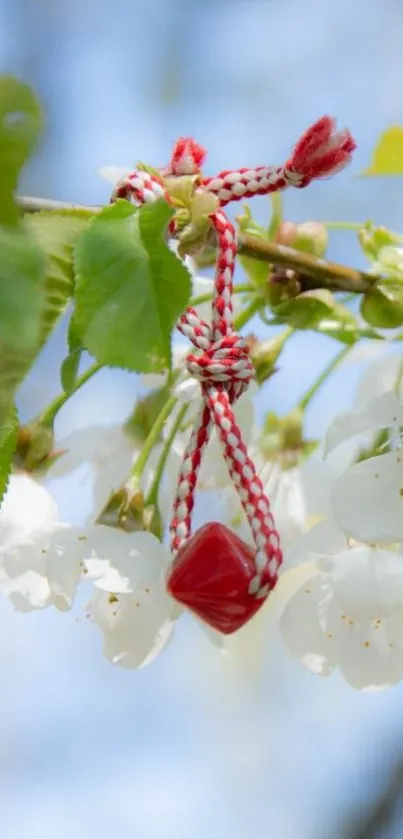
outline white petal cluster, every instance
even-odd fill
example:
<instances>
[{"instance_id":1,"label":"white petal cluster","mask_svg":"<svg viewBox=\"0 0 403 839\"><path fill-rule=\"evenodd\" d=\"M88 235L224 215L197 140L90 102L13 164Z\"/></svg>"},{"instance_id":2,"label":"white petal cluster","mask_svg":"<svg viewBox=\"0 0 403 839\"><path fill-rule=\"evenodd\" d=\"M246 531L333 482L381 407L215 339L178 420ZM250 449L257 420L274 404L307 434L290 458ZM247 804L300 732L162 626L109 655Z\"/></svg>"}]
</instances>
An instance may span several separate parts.
<instances>
[{"instance_id":1,"label":"white petal cluster","mask_svg":"<svg viewBox=\"0 0 403 839\"><path fill-rule=\"evenodd\" d=\"M379 689L396 683L403 678L403 452L401 445L401 433L403 426L403 402L399 380L401 361L392 356L372 365L360 384L355 407L335 417L326 435L325 450L327 454L354 438L367 446L381 432L386 433L387 450L372 456L357 460L335 478L331 494L331 508L333 519L319 524L303 535L288 554L284 572L296 564L310 569L297 591L293 592L281 616L280 631L288 650L309 669L321 675L329 675L336 667L353 687L363 689Z\"/></svg>"},{"instance_id":2,"label":"white petal cluster","mask_svg":"<svg viewBox=\"0 0 403 839\"><path fill-rule=\"evenodd\" d=\"M183 610L167 593L165 582L166 573L172 560L170 552L153 534L141 531L132 533L100 525L90 525L81 531L59 521L57 507L46 489L25 474L12 475L0 514L0 592L8 597L16 610L25 612L50 606L66 612L72 608L79 585L90 586L92 591L86 612L102 633L104 654L112 663L125 667L138 667L150 663L164 648L172 636L175 621ZM203 627L208 638L217 646L217 633Z\"/></svg>"}]
</instances>

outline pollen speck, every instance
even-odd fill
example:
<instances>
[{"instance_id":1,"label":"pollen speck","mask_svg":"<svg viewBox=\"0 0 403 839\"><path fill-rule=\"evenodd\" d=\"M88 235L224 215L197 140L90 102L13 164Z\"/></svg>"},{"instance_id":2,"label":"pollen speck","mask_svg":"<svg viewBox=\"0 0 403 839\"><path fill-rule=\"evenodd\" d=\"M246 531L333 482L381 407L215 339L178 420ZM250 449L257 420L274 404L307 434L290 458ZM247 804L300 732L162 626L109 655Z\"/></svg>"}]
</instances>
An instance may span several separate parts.
<instances>
[{"instance_id":1,"label":"pollen speck","mask_svg":"<svg viewBox=\"0 0 403 839\"><path fill-rule=\"evenodd\" d=\"M311 592L311 590L309 589L305 589L304 592L306 594L310 594Z\"/></svg>"},{"instance_id":2,"label":"pollen speck","mask_svg":"<svg viewBox=\"0 0 403 839\"><path fill-rule=\"evenodd\" d=\"M114 593L110 593L108 598L108 602L111 604L118 602L118 598L116 594Z\"/></svg>"}]
</instances>

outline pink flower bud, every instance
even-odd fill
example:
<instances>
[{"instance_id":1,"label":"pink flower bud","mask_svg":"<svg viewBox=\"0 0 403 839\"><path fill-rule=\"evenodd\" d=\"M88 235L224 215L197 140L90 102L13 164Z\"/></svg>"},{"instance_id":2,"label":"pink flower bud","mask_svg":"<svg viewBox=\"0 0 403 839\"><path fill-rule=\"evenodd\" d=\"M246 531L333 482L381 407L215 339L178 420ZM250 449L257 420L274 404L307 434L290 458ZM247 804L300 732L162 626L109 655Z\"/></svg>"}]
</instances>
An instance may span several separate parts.
<instances>
[{"instance_id":1,"label":"pink flower bud","mask_svg":"<svg viewBox=\"0 0 403 839\"><path fill-rule=\"evenodd\" d=\"M275 239L276 243L279 244L293 248L297 234L297 226L295 223L288 221L282 221L279 226Z\"/></svg>"}]
</instances>

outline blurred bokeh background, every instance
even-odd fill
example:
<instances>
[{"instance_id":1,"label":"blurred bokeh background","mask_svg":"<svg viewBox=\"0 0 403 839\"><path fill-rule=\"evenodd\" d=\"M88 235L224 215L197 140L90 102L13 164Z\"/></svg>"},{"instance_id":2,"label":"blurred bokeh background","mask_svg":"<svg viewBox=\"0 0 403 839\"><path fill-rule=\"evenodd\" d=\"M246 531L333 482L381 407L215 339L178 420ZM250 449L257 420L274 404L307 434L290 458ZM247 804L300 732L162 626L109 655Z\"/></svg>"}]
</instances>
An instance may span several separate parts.
<instances>
[{"instance_id":1,"label":"blurred bokeh background","mask_svg":"<svg viewBox=\"0 0 403 839\"><path fill-rule=\"evenodd\" d=\"M22 616L0 603L0 834L3 839L127 839L396 839L402 835L403 686L381 694L357 694L337 676L321 681L290 660L278 641L274 616L241 633L231 656L224 658L208 643L191 620L182 620L174 642L150 668L132 672L111 667L102 657L100 636L87 622L52 612ZM373 220L403 230L403 182L359 179L379 134L389 124L403 124L403 4L398 0L111 0L0 0L1 71L11 72L30 82L40 95L46 114L46 131L37 156L25 174L22 189L28 194L89 203L107 202L109 190L97 172L105 164L131 165L138 159L162 166L177 135L190 134L209 149L207 172L244 165L281 162L302 130L324 112L332 114L351 129L359 145L352 167L333 180L285 195L286 217L292 220ZM280 373L266 386L259 409L287 411L338 348L332 340L310 334L292 340L286 350ZM107 424L126 417L138 387L134 375L101 372L65 410L59 420L65 432L95 421ZM20 394L21 415L33 415L58 389L58 368L66 350L61 326ZM348 404L361 371L358 364L343 368L318 396L308 417L308 434L321 434L335 411ZM64 518L80 522L88 512L89 494L76 475L54 488ZM329 255L348 264L364 265L352 233L333 233ZM270 210L267 198L254 201L254 215L264 223Z\"/></svg>"}]
</instances>

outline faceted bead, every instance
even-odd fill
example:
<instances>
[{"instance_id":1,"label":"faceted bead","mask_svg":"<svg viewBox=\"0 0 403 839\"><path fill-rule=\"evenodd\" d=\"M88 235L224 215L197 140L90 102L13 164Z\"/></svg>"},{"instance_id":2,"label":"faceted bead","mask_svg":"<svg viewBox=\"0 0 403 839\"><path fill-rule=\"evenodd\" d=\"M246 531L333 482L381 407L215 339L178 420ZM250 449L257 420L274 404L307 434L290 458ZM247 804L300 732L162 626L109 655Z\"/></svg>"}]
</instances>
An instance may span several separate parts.
<instances>
[{"instance_id":1,"label":"faceted bead","mask_svg":"<svg viewBox=\"0 0 403 839\"><path fill-rule=\"evenodd\" d=\"M170 594L178 601L215 629L225 634L231 634L243 626L257 612L266 599L248 593L250 582L256 574L253 550L222 523L213 522L205 525L195 532L179 550L171 566L167 580L167 587Z\"/></svg>"}]
</instances>

